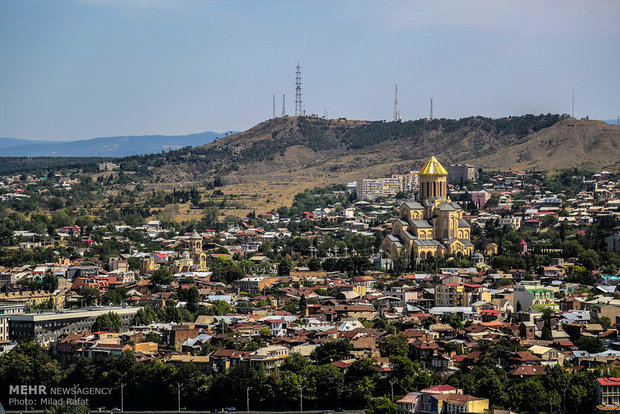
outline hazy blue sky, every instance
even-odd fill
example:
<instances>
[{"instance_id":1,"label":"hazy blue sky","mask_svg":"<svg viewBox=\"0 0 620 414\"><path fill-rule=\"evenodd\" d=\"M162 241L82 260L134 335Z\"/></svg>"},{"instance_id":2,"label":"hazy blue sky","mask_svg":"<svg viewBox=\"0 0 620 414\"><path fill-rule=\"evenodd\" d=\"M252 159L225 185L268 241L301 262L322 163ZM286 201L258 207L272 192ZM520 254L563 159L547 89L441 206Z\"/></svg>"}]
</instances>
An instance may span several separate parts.
<instances>
[{"instance_id":1,"label":"hazy blue sky","mask_svg":"<svg viewBox=\"0 0 620 414\"><path fill-rule=\"evenodd\" d=\"M281 96L286 93L287 113L294 112L294 80L297 61L302 65L303 99L307 113L355 119L392 119L394 85L398 83L402 119L428 117L430 97L434 97L435 117L459 118L474 115L497 117L530 113L570 113L572 88L576 96L575 115L603 119L615 118L620 111L620 1L437 1L307 1L91 0L0 0L0 136L37 139L71 139L130 134L180 134L210 130L244 130L272 116L272 93L277 95L277 113L281 113Z\"/></svg>"}]
</instances>

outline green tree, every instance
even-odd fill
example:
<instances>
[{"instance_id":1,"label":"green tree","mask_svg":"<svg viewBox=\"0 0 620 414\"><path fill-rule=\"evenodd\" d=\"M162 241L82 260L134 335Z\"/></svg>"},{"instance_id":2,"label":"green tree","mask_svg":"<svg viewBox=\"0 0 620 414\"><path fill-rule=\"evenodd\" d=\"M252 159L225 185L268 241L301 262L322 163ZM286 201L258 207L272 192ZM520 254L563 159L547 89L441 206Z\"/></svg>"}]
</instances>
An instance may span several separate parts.
<instances>
[{"instance_id":1,"label":"green tree","mask_svg":"<svg viewBox=\"0 0 620 414\"><path fill-rule=\"evenodd\" d=\"M394 334L386 337L384 341L381 345L381 351L382 355L390 358L396 356L404 357L408 355L409 350L408 339L405 335L401 334Z\"/></svg>"},{"instance_id":2,"label":"green tree","mask_svg":"<svg viewBox=\"0 0 620 414\"><path fill-rule=\"evenodd\" d=\"M346 340L336 340L327 342L319 346L312 351L311 355L311 359L315 360L319 364L326 364L344 359L349 356L351 351L353 348L352 344Z\"/></svg>"},{"instance_id":3,"label":"green tree","mask_svg":"<svg viewBox=\"0 0 620 414\"><path fill-rule=\"evenodd\" d=\"M161 336L157 333L153 331L151 331L144 335L141 342L151 342L158 343L158 345L161 341Z\"/></svg>"},{"instance_id":4,"label":"green tree","mask_svg":"<svg viewBox=\"0 0 620 414\"><path fill-rule=\"evenodd\" d=\"M584 350L590 353L596 353L604 351L606 349L600 339L596 337L582 336L573 343L580 349L578 350Z\"/></svg>"},{"instance_id":5,"label":"green tree","mask_svg":"<svg viewBox=\"0 0 620 414\"><path fill-rule=\"evenodd\" d=\"M51 292L55 291L58 287L58 280L56 276L48 269L46 271L41 284L41 289L47 291Z\"/></svg>"},{"instance_id":6,"label":"green tree","mask_svg":"<svg viewBox=\"0 0 620 414\"><path fill-rule=\"evenodd\" d=\"M410 254L406 248L401 248L399 252L391 255L393 266L393 271L395 275L400 275L409 269L410 263Z\"/></svg>"},{"instance_id":7,"label":"green tree","mask_svg":"<svg viewBox=\"0 0 620 414\"><path fill-rule=\"evenodd\" d=\"M79 292L82 297L83 303L84 305L88 306L92 306L96 304L99 300L100 296L100 292L98 289L94 288L86 287L87 288L82 288Z\"/></svg>"},{"instance_id":8,"label":"green tree","mask_svg":"<svg viewBox=\"0 0 620 414\"><path fill-rule=\"evenodd\" d=\"M463 322L461 318L458 315L454 314L445 314L447 315L443 315L441 319L442 323L446 323L448 324L457 331L463 328Z\"/></svg>"},{"instance_id":9,"label":"green tree","mask_svg":"<svg viewBox=\"0 0 620 414\"><path fill-rule=\"evenodd\" d=\"M592 270L597 269L600 265L600 259L598 254L593 249L588 249L579 254L578 257L579 262L588 270Z\"/></svg>"},{"instance_id":10,"label":"green tree","mask_svg":"<svg viewBox=\"0 0 620 414\"><path fill-rule=\"evenodd\" d=\"M120 293L119 289L110 289L102 296L101 301L103 304L107 304L120 305L124 302L124 297L122 293Z\"/></svg>"},{"instance_id":11,"label":"green tree","mask_svg":"<svg viewBox=\"0 0 620 414\"><path fill-rule=\"evenodd\" d=\"M173 280L173 276L169 269L164 267L160 267L151 275L150 279L151 283L158 285L166 285L170 284Z\"/></svg>"},{"instance_id":12,"label":"green tree","mask_svg":"<svg viewBox=\"0 0 620 414\"><path fill-rule=\"evenodd\" d=\"M604 329L606 330L610 328L612 324L610 318L606 316L603 316L599 318L599 322L603 328Z\"/></svg>"},{"instance_id":13,"label":"green tree","mask_svg":"<svg viewBox=\"0 0 620 414\"><path fill-rule=\"evenodd\" d=\"M221 300L215 300L211 302L210 312L208 312L214 315L221 316L222 316L230 314L231 310L231 306L225 301Z\"/></svg>"},{"instance_id":14,"label":"green tree","mask_svg":"<svg viewBox=\"0 0 620 414\"><path fill-rule=\"evenodd\" d=\"M549 307L543 309L543 316L544 324L541 335L541 339L543 340L552 341L553 339L551 328L551 316L553 312Z\"/></svg>"},{"instance_id":15,"label":"green tree","mask_svg":"<svg viewBox=\"0 0 620 414\"><path fill-rule=\"evenodd\" d=\"M284 360L280 368L281 371L290 371L300 375L306 370L310 363L307 358L298 353L292 353Z\"/></svg>"},{"instance_id":16,"label":"green tree","mask_svg":"<svg viewBox=\"0 0 620 414\"><path fill-rule=\"evenodd\" d=\"M143 308L138 310L136 314L132 320L132 325L145 326L157 321L157 315L155 311L149 305L145 305Z\"/></svg>"},{"instance_id":17,"label":"green tree","mask_svg":"<svg viewBox=\"0 0 620 414\"><path fill-rule=\"evenodd\" d=\"M95 332L99 331L114 332L120 332L122 328L122 321L120 317L117 313L113 312L109 312L98 316L93 324L92 329Z\"/></svg>"},{"instance_id":18,"label":"green tree","mask_svg":"<svg viewBox=\"0 0 620 414\"><path fill-rule=\"evenodd\" d=\"M218 223L219 219L220 211L217 207L213 206L206 206L203 211L203 216L202 220L207 228L212 228Z\"/></svg>"},{"instance_id":19,"label":"green tree","mask_svg":"<svg viewBox=\"0 0 620 414\"><path fill-rule=\"evenodd\" d=\"M307 307L307 303L306 299L305 294L302 294L299 301L298 310L303 313L304 313Z\"/></svg>"},{"instance_id":20,"label":"green tree","mask_svg":"<svg viewBox=\"0 0 620 414\"><path fill-rule=\"evenodd\" d=\"M290 275L290 270L291 272L292 266L291 261L287 258L283 258L278 265L278 275L281 276L286 276Z\"/></svg>"},{"instance_id":21,"label":"green tree","mask_svg":"<svg viewBox=\"0 0 620 414\"><path fill-rule=\"evenodd\" d=\"M521 406L526 409L530 413L539 413L541 409L545 407L545 402L548 401L545 389L539 380L534 378L528 378L523 384L523 396L528 396L521 401Z\"/></svg>"},{"instance_id":22,"label":"green tree","mask_svg":"<svg viewBox=\"0 0 620 414\"><path fill-rule=\"evenodd\" d=\"M200 294L197 287L195 286L191 286L188 293L187 294L187 303L186 307L190 312L195 313L198 311L200 300Z\"/></svg>"}]
</instances>

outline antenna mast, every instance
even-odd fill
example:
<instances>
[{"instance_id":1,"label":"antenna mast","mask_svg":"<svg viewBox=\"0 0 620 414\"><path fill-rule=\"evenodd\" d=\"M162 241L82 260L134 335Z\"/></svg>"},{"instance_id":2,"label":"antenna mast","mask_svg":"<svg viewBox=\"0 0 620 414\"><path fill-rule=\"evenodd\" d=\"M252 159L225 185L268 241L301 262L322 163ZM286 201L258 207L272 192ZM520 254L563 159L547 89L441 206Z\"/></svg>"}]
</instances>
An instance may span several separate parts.
<instances>
[{"instance_id":1,"label":"antenna mast","mask_svg":"<svg viewBox=\"0 0 620 414\"><path fill-rule=\"evenodd\" d=\"M393 121L396 122L400 122L401 120L398 102L398 86L396 83L395 88L395 93L394 106Z\"/></svg>"},{"instance_id":2,"label":"antenna mast","mask_svg":"<svg viewBox=\"0 0 620 414\"><path fill-rule=\"evenodd\" d=\"M433 98L431 98L430 101L430 115L429 120L432 120L433 118Z\"/></svg>"},{"instance_id":3,"label":"antenna mast","mask_svg":"<svg viewBox=\"0 0 620 414\"><path fill-rule=\"evenodd\" d=\"M273 94L273 117L275 120L276 116L276 105L275 94Z\"/></svg>"},{"instance_id":4,"label":"antenna mast","mask_svg":"<svg viewBox=\"0 0 620 414\"><path fill-rule=\"evenodd\" d=\"M282 98L282 117L286 116L285 100L285 96L283 93Z\"/></svg>"},{"instance_id":5,"label":"antenna mast","mask_svg":"<svg viewBox=\"0 0 620 414\"><path fill-rule=\"evenodd\" d=\"M302 116L303 114L302 104L301 83L301 68L298 61L296 76L296 95L295 104L295 115L298 116Z\"/></svg>"},{"instance_id":6,"label":"antenna mast","mask_svg":"<svg viewBox=\"0 0 620 414\"><path fill-rule=\"evenodd\" d=\"M573 87L572 94L572 106L571 117L575 118L574 117L574 103L575 97L574 93L574 89Z\"/></svg>"}]
</instances>

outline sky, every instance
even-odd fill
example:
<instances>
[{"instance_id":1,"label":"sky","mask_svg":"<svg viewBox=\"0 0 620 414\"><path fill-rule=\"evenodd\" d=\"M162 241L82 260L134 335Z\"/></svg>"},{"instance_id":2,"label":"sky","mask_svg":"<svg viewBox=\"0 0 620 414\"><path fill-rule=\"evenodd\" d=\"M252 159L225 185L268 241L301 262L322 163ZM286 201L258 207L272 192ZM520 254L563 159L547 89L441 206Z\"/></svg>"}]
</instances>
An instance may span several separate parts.
<instances>
[{"instance_id":1,"label":"sky","mask_svg":"<svg viewBox=\"0 0 620 414\"><path fill-rule=\"evenodd\" d=\"M394 106L394 87L398 84L401 117L405 120L428 117L432 97L435 117L458 118L479 115L495 118L530 113L571 113L573 88L575 97L575 116L614 120L620 112L620 1L550 1L454 0L410 1L232 0L0 0L0 137L31 139L68 140L117 135L182 134L206 131L244 130L272 117L272 96L276 96L276 114L282 113L282 94L286 95L286 113L294 115L295 69L299 61L302 69L302 98L306 113L353 119L392 120Z\"/></svg>"}]
</instances>

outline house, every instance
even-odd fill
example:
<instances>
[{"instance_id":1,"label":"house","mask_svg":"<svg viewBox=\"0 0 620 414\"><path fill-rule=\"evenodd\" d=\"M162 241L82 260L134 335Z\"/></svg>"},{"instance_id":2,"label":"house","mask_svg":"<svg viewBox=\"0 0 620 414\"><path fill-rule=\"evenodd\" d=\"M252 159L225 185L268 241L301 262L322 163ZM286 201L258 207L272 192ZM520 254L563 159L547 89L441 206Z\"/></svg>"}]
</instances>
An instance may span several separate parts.
<instances>
[{"instance_id":1,"label":"house","mask_svg":"<svg viewBox=\"0 0 620 414\"><path fill-rule=\"evenodd\" d=\"M288 322L286 320L279 318L275 319L267 319L263 321L268 324L269 324L269 328L272 336L285 336L287 331L288 326Z\"/></svg>"},{"instance_id":2,"label":"house","mask_svg":"<svg viewBox=\"0 0 620 414\"><path fill-rule=\"evenodd\" d=\"M113 343L100 343L91 347L89 351L88 356L95 359L100 358L111 356L122 356L125 351L133 349L130 345L117 344Z\"/></svg>"},{"instance_id":3,"label":"house","mask_svg":"<svg viewBox=\"0 0 620 414\"><path fill-rule=\"evenodd\" d=\"M249 363L250 351L240 351L232 349L219 348L210 355L211 372L223 372L231 367L247 363Z\"/></svg>"},{"instance_id":4,"label":"house","mask_svg":"<svg viewBox=\"0 0 620 414\"><path fill-rule=\"evenodd\" d=\"M250 354L250 365L263 365L266 370L270 372L280 367L284 361L290 354L289 349L284 346L272 345L258 349Z\"/></svg>"},{"instance_id":5,"label":"house","mask_svg":"<svg viewBox=\"0 0 620 414\"><path fill-rule=\"evenodd\" d=\"M599 410L602 412L612 412L611 409L620 406L620 378L598 378L596 383L597 389L597 402L599 405Z\"/></svg>"},{"instance_id":6,"label":"house","mask_svg":"<svg viewBox=\"0 0 620 414\"><path fill-rule=\"evenodd\" d=\"M620 252L620 232L618 232L614 234L609 236L604 239L606 246L606 251L609 252Z\"/></svg>"},{"instance_id":7,"label":"house","mask_svg":"<svg viewBox=\"0 0 620 414\"><path fill-rule=\"evenodd\" d=\"M456 413L467 413L474 414L480 413L480 414L488 412L489 406L489 400L484 398L479 398L471 395L455 394L440 394L431 396L432 404L437 403L437 412L449 414Z\"/></svg>"},{"instance_id":8,"label":"house","mask_svg":"<svg viewBox=\"0 0 620 414\"><path fill-rule=\"evenodd\" d=\"M420 407L419 401L420 393L416 392L409 392L403 398L396 401L397 407L397 414L414 414L418 412Z\"/></svg>"},{"instance_id":9,"label":"house","mask_svg":"<svg viewBox=\"0 0 620 414\"><path fill-rule=\"evenodd\" d=\"M543 346L535 345L528 349L531 353L535 355L541 359L543 365L553 365L558 364L562 365L565 359L565 355L561 352L556 349Z\"/></svg>"},{"instance_id":10,"label":"house","mask_svg":"<svg viewBox=\"0 0 620 414\"><path fill-rule=\"evenodd\" d=\"M466 413L470 413L474 414L487 412L489 408L489 400L465 394L461 389L457 389L448 385L439 385L434 387L420 390L420 408L419 413L426 414L436 413L441 414Z\"/></svg>"},{"instance_id":11,"label":"house","mask_svg":"<svg viewBox=\"0 0 620 414\"><path fill-rule=\"evenodd\" d=\"M183 366L183 364L191 364L199 368L202 373L207 374L211 371L211 360L209 356L183 355L172 355L165 358L164 361L172 364L178 367Z\"/></svg>"},{"instance_id":12,"label":"house","mask_svg":"<svg viewBox=\"0 0 620 414\"><path fill-rule=\"evenodd\" d=\"M519 285L515 285L513 294L516 311L519 312L523 310L526 310L535 305L550 305L554 304L554 298L553 291L542 286Z\"/></svg>"},{"instance_id":13,"label":"house","mask_svg":"<svg viewBox=\"0 0 620 414\"><path fill-rule=\"evenodd\" d=\"M277 278L255 277L246 277L241 279L240 279L235 282L238 286L241 291L249 293L254 294L262 292L265 288L269 287L278 280Z\"/></svg>"}]
</instances>

